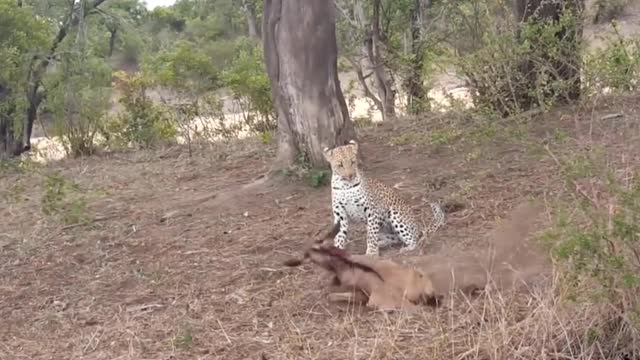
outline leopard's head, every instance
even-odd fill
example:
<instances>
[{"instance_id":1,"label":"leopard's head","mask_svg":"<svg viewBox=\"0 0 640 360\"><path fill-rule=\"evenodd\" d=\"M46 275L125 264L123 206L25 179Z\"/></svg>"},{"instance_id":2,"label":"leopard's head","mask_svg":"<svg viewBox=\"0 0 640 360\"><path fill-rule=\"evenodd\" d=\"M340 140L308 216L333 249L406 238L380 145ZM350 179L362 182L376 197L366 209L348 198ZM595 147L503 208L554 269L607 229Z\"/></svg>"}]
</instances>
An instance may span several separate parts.
<instances>
[{"instance_id":1,"label":"leopard's head","mask_svg":"<svg viewBox=\"0 0 640 360\"><path fill-rule=\"evenodd\" d=\"M348 144L336 147L332 149L326 148L324 150L324 156L330 165L334 176L339 176L342 180L350 183L359 181L358 158L357 160L358 144L352 139Z\"/></svg>"}]
</instances>

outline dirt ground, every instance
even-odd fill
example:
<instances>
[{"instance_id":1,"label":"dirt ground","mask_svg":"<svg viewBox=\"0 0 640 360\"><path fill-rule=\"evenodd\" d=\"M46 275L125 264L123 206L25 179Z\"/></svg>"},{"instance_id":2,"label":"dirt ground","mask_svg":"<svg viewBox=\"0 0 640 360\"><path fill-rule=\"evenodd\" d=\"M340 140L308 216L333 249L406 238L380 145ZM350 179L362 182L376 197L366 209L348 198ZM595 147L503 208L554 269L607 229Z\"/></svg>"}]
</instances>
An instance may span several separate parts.
<instances>
[{"instance_id":1,"label":"dirt ground","mask_svg":"<svg viewBox=\"0 0 640 360\"><path fill-rule=\"evenodd\" d=\"M0 359L439 359L450 353L459 358L500 358L471 352L483 314L475 300L459 301L410 315L376 313L327 303L325 274L309 265L294 269L282 267L281 261L299 254L315 233L331 224L329 186L314 188L290 176L247 187L268 170L275 148L249 139L196 152L191 159L184 147L103 155L36 166L17 174L14 168L0 172L0 308ZM535 198L546 204L562 196L564 188L556 160L597 143L613 156L637 142L637 125L640 94L592 106L571 108L530 119L526 125L477 125L473 119L439 114L361 129L359 135L367 174L399 188L405 198L428 218L428 201L460 202L465 208L448 216L446 226L433 235L425 246L424 253L444 257L455 252L475 253L487 247L489 232L518 205ZM60 202L81 195L87 202L82 211L91 217L87 224L64 223L59 217L43 214L44 195L52 186L49 179L57 172L76 183ZM351 251L364 252L362 225L352 235ZM624 117L601 119L610 113L623 113Z\"/></svg>"}]
</instances>

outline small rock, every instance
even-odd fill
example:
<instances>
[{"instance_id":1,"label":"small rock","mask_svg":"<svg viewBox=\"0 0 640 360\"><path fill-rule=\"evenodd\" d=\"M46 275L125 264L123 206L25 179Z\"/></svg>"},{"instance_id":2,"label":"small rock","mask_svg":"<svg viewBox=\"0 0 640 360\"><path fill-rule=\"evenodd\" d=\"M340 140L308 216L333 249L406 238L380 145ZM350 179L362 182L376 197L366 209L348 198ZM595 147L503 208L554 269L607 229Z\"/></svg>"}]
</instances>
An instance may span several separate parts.
<instances>
[{"instance_id":1,"label":"small rock","mask_svg":"<svg viewBox=\"0 0 640 360\"><path fill-rule=\"evenodd\" d=\"M57 311L60 312L65 310L68 306L68 304L57 300L52 303L52 307Z\"/></svg>"}]
</instances>

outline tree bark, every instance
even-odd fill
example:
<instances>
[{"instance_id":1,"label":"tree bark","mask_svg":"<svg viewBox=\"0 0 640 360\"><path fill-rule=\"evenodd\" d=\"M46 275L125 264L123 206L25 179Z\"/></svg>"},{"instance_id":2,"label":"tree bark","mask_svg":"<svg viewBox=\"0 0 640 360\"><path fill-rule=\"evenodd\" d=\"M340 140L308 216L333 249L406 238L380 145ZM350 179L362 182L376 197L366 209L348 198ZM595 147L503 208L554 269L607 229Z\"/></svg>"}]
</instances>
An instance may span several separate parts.
<instances>
[{"instance_id":1,"label":"tree bark","mask_svg":"<svg viewBox=\"0 0 640 360\"><path fill-rule=\"evenodd\" d=\"M556 37L563 40L567 46L563 50L562 61L549 61L541 66L552 65L556 79L551 80L561 80L567 82L569 86L565 99L558 99L562 101L578 100L581 94L581 82L580 78L581 60L579 45L582 37L583 28L580 15L584 8L584 0L563 0L559 1L537 0L515 0L514 7L516 18L523 23L529 21L543 21L558 22L565 11L577 17L575 25L571 27L567 26L557 33ZM535 88L537 81L537 68L538 64L532 61L526 61L521 66L522 73L528 76L527 82L531 88ZM522 110L528 110L536 99L531 99L523 103Z\"/></svg>"},{"instance_id":2,"label":"tree bark","mask_svg":"<svg viewBox=\"0 0 640 360\"><path fill-rule=\"evenodd\" d=\"M4 119L0 119L0 159L4 159L14 157L20 155L23 151L23 147L22 143L15 137L14 132L12 120L8 120Z\"/></svg>"},{"instance_id":3,"label":"tree bark","mask_svg":"<svg viewBox=\"0 0 640 360\"><path fill-rule=\"evenodd\" d=\"M247 21L249 37L259 39L261 38L260 30L257 24L257 15L254 0L243 0L243 8Z\"/></svg>"},{"instance_id":4,"label":"tree bark","mask_svg":"<svg viewBox=\"0 0 640 360\"><path fill-rule=\"evenodd\" d=\"M15 132L13 128L14 123L13 116L13 107L9 105L11 89L7 87L0 85L0 104L5 112L0 113L0 159L8 158L16 155L16 149L22 147L22 144L17 144L15 136Z\"/></svg>"},{"instance_id":5,"label":"tree bark","mask_svg":"<svg viewBox=\"0 0 640 360\"><path fill-rule=\"evenodd\" d=\"M346 144L350 140L356 137L355 130L349 117L348 110L339 82L337 67L337 47L335 29L335 15L333 2L325 0L265 0L263 20L263 41L266 67L271 84L271 91L278 117L278 149L274 170L292 165L302 154L312 166L325 166L326 162L323 155L323 148Z\"/></svg>"},{"instance_id":6,"label":"tree bark","mask_svg":"<svg viewBox=\"0 0 640 360\"><path fill-rule=\"evenodd\" d=\"M380 100L383 106L382 113L383 121L392 120L396 118L395 107L395 90L393 86L393 78L384 63L381 48L383 46L382 39L383 35L380 28L380 16L381 4L380 0L373 0L373 15L371 21L371 26L370 30L365 38L364 45L367 55L371 64Z\"/></svg>"},{"instance_id":7,"label":"tree bark","mask_svg":"<svg viewBox=\"0 0 640 360\"><path fill-rule=\"evenodd\" d=\"M424 12L431 4L431 0L414 0L411 12L410 33L410 38L408 44L411 57L409 73L405 83L407 94L407 100L409 113L414 114L418 114L429 109L429 104L427 100L422 73L422 67L424 58L422 42L424 41L422 31L423 26Z\"/></svg>"},{"instance_id":8,"label":"tree bark","mask_svg":"<svg viewBox=\"0 0 640 360\"><path fill-rule=\"evenodd\" d=\"M110 34L109 44L108 57L109 58L111 58L113 54L115 46L115 42L118 30L117 27L115 27L108 30Z\"/></svg>"},{"instance_id":9,"label":"tree bark","mask_svg":"<svg viewBox=\"0 0 640 360\"><path fill-rule=\"evenodd\" d=\"M362 61L358 61L351 59L353 58L348 58L348 60L351 64L356 74L358 81L363 89L364 95L373 101L376 107L382 114L384 107L382 102L373 94L366 81L367 77L363 74L362 67L363 69Z\"/></svg>"},{"instance_id":10,"label":"tree bark","mask_svg":"<svg viewBox=\"0 0 640 360\"><path fill-rule=\"evenodd\" d=\"M353 1L352 6L342 6L350 4L341 4L339 0L334 0L334 4L341 14L344 19L351 24L356 32L364 34L364 38L358 52L354 53L349 52L350 48L346 52L346 57L352 66L356 74L365 96L371 100L380 112L384 121L386 117L385 107L386 101L386 95L390 87L384 83L386 67L385 63L381 64L382 72L376 64L372 34L372 23L365 13L362 2L362 0ZM367 79L373 76L373 84L368 84ZM372 89L379 95L375 95ZM365 76L365 69L367 73Z\"/></svg>"}]
</instances>

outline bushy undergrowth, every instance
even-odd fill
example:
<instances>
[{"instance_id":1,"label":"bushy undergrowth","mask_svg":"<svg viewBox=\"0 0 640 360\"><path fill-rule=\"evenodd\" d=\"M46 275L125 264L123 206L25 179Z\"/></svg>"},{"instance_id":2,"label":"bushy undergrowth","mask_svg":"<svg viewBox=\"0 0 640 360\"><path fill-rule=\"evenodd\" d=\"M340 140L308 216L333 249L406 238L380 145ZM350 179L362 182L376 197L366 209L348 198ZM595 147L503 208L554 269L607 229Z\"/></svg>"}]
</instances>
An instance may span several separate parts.
<instances>
[{"instance_id":1,"label":"bushy undergrowth","mask_svg":"<svg viewBox=\"0 0 640 360\"><path fill-rule=\"evenodd\" d=\"M276 115L271 97L270 82L264 68L264 58L262 50L252 39L241 39L236 46L235 56L229 67L223 71L222 78L226 89L230 90L234 101L242 112L247 114L244 120L245 124L252 130L261 133L272 131L276 129Z\"/></svg>"},{"instance_id":2,"label":"bushy undergrowth","mask_svg":"<svg viewBox=\"0 0 640 360\"><path fill-rule=\"evenodd\" d=\"M444 1L446 12L440 16L442 22L451 25L454 36L450 42L453 50L436 57L441 62L451 59L457 72L465 77L468 83L475 108L505 116L514 116L532 109L548 110L557 104L589 99L605 90L631 91L636 88L640 58L638 50L638 40L621 36L616 23L611 22L613 33L606 37L605 46L597 50L588 49L581 36L586 17L582 7L571 2L553 3L542 2L542 7L523 20L513 15L513 9L498 1L470 1L458 2Z\"/></svg>"},{"instance_id":3,"label":"bushy undergrowth","mask_svg":"<svg viewBox=\"0 0 640 360\"><path fill-rule=\"evenodd\" d=\"M596 50L585 57L584 68L584 77L585 95L593 96L601 92L607 88L619 92L628 92L637 90L640 76L640 38L630 38L622 36L618 30L618 26L614 21L611 25L614 31L615 36L607 40L604 47Z\"/></svg>"},{"instance_id":4,"label":"bushy undergrowth","mask_svg":"<svg viewBox=\"0 0 640 360\"><path fill-rule=\"evenodd\" d=\"M143 74L128 75L124 73L117 73L116 76L122 95L119 101L124 106L124 111L109 119L102 130L102 131L108 145L119 147L131 145L142 147L150 147L166 141L173 141L177 133L176 127L164 106L153 102L147 94L150 82L148 78Z\"/></svg>"},{"instance_id":5,"label":"bushy undergrowth","mask_svg":"<svg viewBox=\"0 0 640 360\"><path fill-rule=\"evenodd\" d=\"M105 120L108 109L111 92L110 84L111 76L111 68L100 58L89 56L84 59L76 59L77 54L68 54L63 59L60 71L51 75L47 80L49 92L46 102L47 109L54 115L54 134L60 137L67 153L74 156L81 156L92 155L96 150L96 137Z\"/></svg>"},{"instance_id":6,"label":"bushy undergrowth","mask_svg":"<svg viewBox=\"0 0 640 360\"><path fill-rule=\"evenodd\" d=\"M565 302L573 309L585 309L590 312L585 313L593 322L589 325L582 323L584 335L582 346L595 352L596 348L605 358L637 358L640 354L640 348L637 344L640 339L640 251L640 175L633 165L622 162L605 161L604 156L594 155L572 156L560 160L566 179L567 186L572 195L571 199L558 205L554 224L543 237L544 242L548 245L559 275L558 284L563 293Z\"/></svg>"},{"instance_id":7,"label":"bushy undergrowth","mask_svg":"<svg viewBox=\"0 0 640 360\"><path fill-rule=\"evenodd\" d=\"M269 81L264 68L262 51L257 41L243 37L232 41L224 40L227 47L220 63L208 57L207 52L186 41L178 42L176 46L146 57L141 71L130 73L118 71L111 74L110 68L99 58L86 56L79 62L69 55L47 80L46 86L51 91L44 108L54 116L55 132L62 140L67 153L75 155L91 155L101 146L111 149L130 147L147 148L175 142L182 138L190 145L195 142L237 138L241 133L257 134L265 142L270 142L276 126L276 118L271 97ZM120 111L107 115L112 92L117 95L116 100L122 106Z\"/></svg>"},{"instance_id":8,"label":"bushy undergrowth","mask_svg":"<svg viewBox=\"0 0 640 360\"><path fill-rule=\"evenodd\" d=\"M68 225L72 225L88 223L91 219L87 211L87 199L81 191L79 185L57 172L48 174L44 177L43 192L41 200L41 210L44 215L53 217Z\"/></svg>"},{"instance_id":9,"label":"bushy undergrowth","mask_svg":"<svg viewBox=\"0 0 640 360\"><path fill-rule=\"evenodd\" d=\"M472 48L466 50L467 54L454 57L457 70L467 78L472 90L472 98L475 106L492 110L503 116L510 116L535 108L548 108L559 102L565 102L577 99L580 93L580 79L579 70L582 47L577 35L582 15L570 7L559 9L557 18L543 15L530 16L526 21L519 21L503 8L503 17L494 17L496 9L488 2L474 12L479 19L474 26L478 43ZM471 26L463 22L462 26L466 28Z\"/></svg>"}]
</instances>

